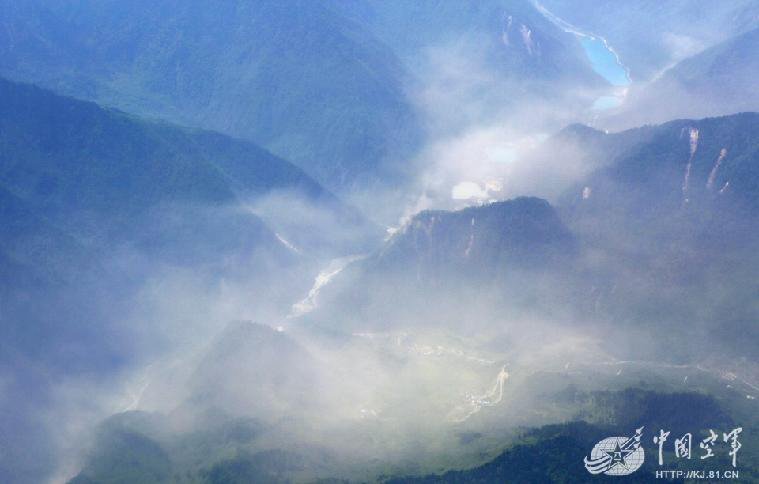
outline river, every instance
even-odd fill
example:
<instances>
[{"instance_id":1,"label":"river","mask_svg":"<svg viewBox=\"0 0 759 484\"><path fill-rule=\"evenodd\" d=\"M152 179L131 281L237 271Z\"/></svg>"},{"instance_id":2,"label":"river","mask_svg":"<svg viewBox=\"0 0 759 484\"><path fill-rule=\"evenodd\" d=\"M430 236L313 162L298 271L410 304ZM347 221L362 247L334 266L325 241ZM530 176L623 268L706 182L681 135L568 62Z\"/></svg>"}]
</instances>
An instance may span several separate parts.
<instances>
[{"instance_id":1,"label":"river","mask_svg":"<svg viewBox=\"0 0 759 484\"><path fill-rule=\"evenodd\" d=\"M533 4L542 15L561 29L576 36L584 50L593 70L611 84L611 89L609 93L601 96L594 102L592 109L598 111L615 108L621 105L624 101L631 82L628 69L621 61L620 57L603 37L583 30L569 23L558 17L535 0Z\"/></svg>"}]
</instances>

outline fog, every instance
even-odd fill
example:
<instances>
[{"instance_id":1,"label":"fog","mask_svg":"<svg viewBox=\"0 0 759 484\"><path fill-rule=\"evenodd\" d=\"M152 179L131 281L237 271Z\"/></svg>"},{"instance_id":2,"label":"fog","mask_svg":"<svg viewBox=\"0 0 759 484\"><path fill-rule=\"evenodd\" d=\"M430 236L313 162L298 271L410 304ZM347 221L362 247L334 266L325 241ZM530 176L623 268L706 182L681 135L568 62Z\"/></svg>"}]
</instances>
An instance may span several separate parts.
<instances>
[{"instance_id":1,"label":"fog","mask_svg":"<svg viewBox=\"0 0 759 484\"><path fill-rule=\"evenodd\" d=\"M653 361L661 347L648 345L653 333L612 323L599 308L610 290L593 286L594 275L573 268L598 266L627 278L629 287L650 284L622 265L609 260L589 262L590 253L546 269L521 267L494 279L487 267L471 266L475 273L444 271L437 276L401 269L381 270L383 258L414 225L409 220L376 249L359 244L354 255L344 251L357 236L312 208L303 219L325 229L311 237L297 238L301 220L285 219L281 226L271 223L288 258L274 264L266 253L222 269L150 264L151 256L130 255L130 265L142 260L145 281L126 305L134 309L118 322L129 329L130 362L119 371L94 379L63 380L52 386L53 403L45 418L57 452L56 471L49 482L63 482L77 474L101 444L95 425L120 412L148 412L148 422L126 425L172 449L184 440L238 419L255 419L256 436L240 444L225 444L255 453L279 448L306 457L305 470L294 473L296 479L328 478L371 479L386 471L408 474L441 471L439 455L450 453L460 459L490 450L489 439L512 440L522 428L574 419L580 406L559 402L558 392L574 381L586 388L602 388L626 366L619 361ZM544 167L519 167L519 154L514 154L511 171L489 171L487 162L477 158L473 170L460 171L453 158L438 157L439 163L421 177L428 183L426 204L419 203L413 210L475 206L539 187L556 195L590 169L582 155L553 180L541 174ZM450 183L502 176L509 180L509 173L518 178L478 196L457 199ZM303 201L281 195L233 209L258 213L301 213ZM488 436L471 442L461 439L469 433ZM471 141L487 146L487 137ZM326 251L325 240L337 243Z\"/></svg>"},{"instance_id":2,"label":"fog","mask_svg":"<svg viewBox=\"0 0 759 484\"><path fill-rule=\"evenodd\" d=\"M93 304L109 316L103 344L121 348L107 365L68 377L38 372L47 389L43 409L27 409L48 443L40 459L52 463L48 483L66 482L100 457L121 431L145 436L193 471L212 461L273 450L292 452L302 460L286 474L298 483L327 477L374 481L382 476L423 474L482 461L530 427L574 420L589 403L561 399L570 384L591 391L637 383L643 374L678 383L685 374L716 377L728 367L720 354L699 354L700 345L709 340L707 316L697 320L710 298L719 299L721 276L709 274L702 283L709 293L688 293L688 284L673 284L669 294L660 294L660 272L650 271L661 247L643 248L647 236L666 238L670 220L654 220L637 239L620 228L629 204L610 211L608 224L577 204L604 193L603 179L591 187L583 183L613 160L562 129L576 122L603 127L607 114L593 108L595 100L614 89L599 80L591 86L565 79L549 82L507 75L494 64L478 35L468 35L420 50L408 94L425 130L422 144L406 162L408 186L375 186L346 194L347 206L332 198L315 200L295 191L277 190L221 206L170 206L157 211L137 243L119 245L99 259L108 261L102 285L119 296ZM702 49L691 37L667 34L667 47L678 59ZM0 372L0 398L7 399L6 387L35 385ZM673 354L661 355L682 333L685 322L696 330ZM668 340L657 340L657 324L676 326ZM550 202L519 199L514 206L498 203L527 196ZM651 319L661 306L665 323ZM241 438L228 428L251 430ZM515 223L504 229L501 216ZM637 311L635 305L655 308Z\"/></svg>"},{"instance_id":3,"label":"fog","mask_svg":"<svg viewBox=\"0 0 759 484\"><path fill-rule=\"evenodd\" d=\"M547 83L543 81L526 82L520 79L513 79L488 57L484 47L487 43L475 36L465 36L440 46L432 46L422 51L417 60L417 83L412 90L412 97L426 128L427 141L419 151L413 163L419 169L413 191L419 194L403 211L404 220L421 209L434 208L460 208L467 205L528 195L541 197L553 201L569 187L597 166L586 166L587 158L571 151L579 148L553 152L544 146L546 141L567 124L578 122L591 123L598 113L591 106L598 95L612 88L591 87L570 79Z\"/></svg>"},{"instance_id":4,"label":"fog","mask_svg":"<svg viewBox=\"0 0 759 484\"><path fill-rule=\"evenodd\" d=\"M558 286L527 272L495 287L487 280L443 279L444 286L407 286L394 275L374 275L362 282L366 270L392 239L376 250L356 244L364 253L346 254L344 241L357 238L329 221L330 215L312 208L305 219L322 227L328 235L297 239L297 219L285 219L281 227L271 224L289 243L279 242L285 257L272 259L269 253L232 258L233 264L155 264L152 254L133 252L109 259L143 275L144 282L120 305L131 309L117 318L122 346L129 348L129 361L118 370L95 378L64 379L51 386L52 406L43 420L57 452L56 471L50 482L62 482L76 475L102 443L95 425L120 412L149 412L152 425L135 427L170 448L182 439L238 418L253 418L265 430L244 448L256 450L285 449L305 455L324 453L329 456L321 467L308 465L304 478L341 476L358 480L388 466L404 473L434 468L439 452L476 453L477 445L459 447L457 434L492 426L492 436L508 436L516 428L570 418L571 410L555 412L541 406L534 395L553 390L534 387L530 374L563 371L568 365L606 357L597 338L578 333L571 309L546 296ZM277 194L256 204L222 208L224 212L286 213L286 206L301 214L302 200ZM371 300L345 303L343 289L368 284ZM530 295L546 298L539 309L519 300ZM324 240L338 241L325 251ZM423 467L408 467L417 458ZM588 334L598 334L588 322Z\"/></svg>"}]
</instances>

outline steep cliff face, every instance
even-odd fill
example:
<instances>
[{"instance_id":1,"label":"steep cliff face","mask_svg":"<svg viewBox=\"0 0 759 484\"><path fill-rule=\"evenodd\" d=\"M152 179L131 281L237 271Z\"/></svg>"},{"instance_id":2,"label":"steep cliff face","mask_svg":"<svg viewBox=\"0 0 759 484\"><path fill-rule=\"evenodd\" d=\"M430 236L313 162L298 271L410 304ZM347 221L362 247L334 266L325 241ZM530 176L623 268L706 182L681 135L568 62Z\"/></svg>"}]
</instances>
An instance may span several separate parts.
<instances>
[{"instance_id":1,"label":"steep cliff face","mask_svg":"<svg viewBox=\"0 0 759 484\"><path fill-rule=\"evenodd\" d=\"M388 273L409 271L408 276L423 282L432 282L436 277L480 278L484 279L495 278L512 270L545 270L572 252L575 247L573 237L560 220L554 209L544 200L525 197L452 212L438 211L425 211L415 217L394 236L375 259L367 261L367 265Z\"/></svg>"},{"instance_id":2,"label":"steep cliff face","mask_svg":"<svg viewBox=\"0 0 759 484\"><path fill-rule=\"evenodd\" d=\"M629 130L614 134L576 130L572 137L587 148L585 155L588 163L602 166L566 194L562 207L575 214L568 218L572 222L595 216L595 226L600 230L625 232L632 237L636 231L645 236L653 231L665 231L674 227L668 224L678 221L694 223L693 228L731 224L735 227L751 222L759 213L757 196L759 164L759 145L755 142L759 128L759 116L753 112L698 120L677 120L661 125Z\"/></svg>"}]
</instances>

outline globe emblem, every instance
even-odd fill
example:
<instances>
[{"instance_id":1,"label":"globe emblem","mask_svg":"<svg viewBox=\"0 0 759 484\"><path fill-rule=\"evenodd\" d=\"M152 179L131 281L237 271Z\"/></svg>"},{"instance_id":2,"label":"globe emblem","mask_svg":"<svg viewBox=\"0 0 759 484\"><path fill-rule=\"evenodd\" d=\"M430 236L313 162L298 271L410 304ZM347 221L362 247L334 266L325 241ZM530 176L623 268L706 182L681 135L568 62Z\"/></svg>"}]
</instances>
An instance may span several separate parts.
<instances>
[{"instance_id":1,"label":"globe emblem","mask_svg":"<svg viewBox=\"0 0 759 484\"><path fill-rule=\"evenodd\" d=\"M590 456L584 459L586 469L592 474L602 474L620 476L631 474L640 468L644 461L644 450L640 445L642 426L633 437L609 437L602 440L595 445L592 450Z\"/></svg>"}]
</instances>

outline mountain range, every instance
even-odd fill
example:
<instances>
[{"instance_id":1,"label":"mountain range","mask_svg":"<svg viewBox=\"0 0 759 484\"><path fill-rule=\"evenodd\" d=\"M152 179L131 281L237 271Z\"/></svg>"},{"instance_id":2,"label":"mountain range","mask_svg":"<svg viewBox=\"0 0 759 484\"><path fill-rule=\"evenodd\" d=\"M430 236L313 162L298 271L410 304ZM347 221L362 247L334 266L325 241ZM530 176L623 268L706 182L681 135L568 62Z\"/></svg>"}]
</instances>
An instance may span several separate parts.
<instances>
[{"instance_id":1,"label":"mountain range","mask_svg":"<svg viewBox=\"0 0 759 484\"><path fill-rule=\"evenodd\" d=\"M511 105L529 93L556 102L588 106L605 83L593 70L574 36L549 23L529 2L494 0L473 5L468 2L418 2L410 9L406 2L275 2L227 1L223 8L209 9L204 2L83 2L72 4L36 0L28 2L4 2L5 26L0 32L0 75L19 81L33 82L63 94L94 101L138 115L165 119L184 125L209 129L252 141L297 164L327 188L342 194L377 185L392 188L408 182L416 167L408 162L425 141L432 123L418 110L430 88L427 70L447 71L424 46L437 44L471 59L482 58L482 69L493 72L488 91Z\"/></svg>"},{"instance_id":2,"label":"mountain range","mask_svg":"<svg viewBox=\"0 0 759 484\"><path fill-rule=\"evenodd\" d=\"M0 0L0 481L13 483L430 482L587 482L583 460L600 439L645 427L646 463L630 480L646 483L657 469L651 437L660 428L701 439L709 431L742 427L741 478L756 479L759 286L759 113L756 85L759 2L506 0L219 1ZM675 469L732 468L723 445L714 461L677 461Z\"/></svg>"},{"instance_id":3,"label":"mountain range","mask_svg":"<svg viewBox=\"0 0 759 484\"><path fill-rule=\"evenodd\" d=\"M3 2L7 26L0 35L1 74L13 79L34 82L66 94L126 110L130 113L172 120L184 125L201 127L252 140L275 153L298 163L331 188L347 188L369 174L382 172L381 162L403 155L414 140L414 115L404 92L404 69L392 52L363 29L317 2L253 2L240 0L225 2L223 8L210 8L203 2L84 2L76 4L61 2Z\"/></svg>"}]
</instances>

